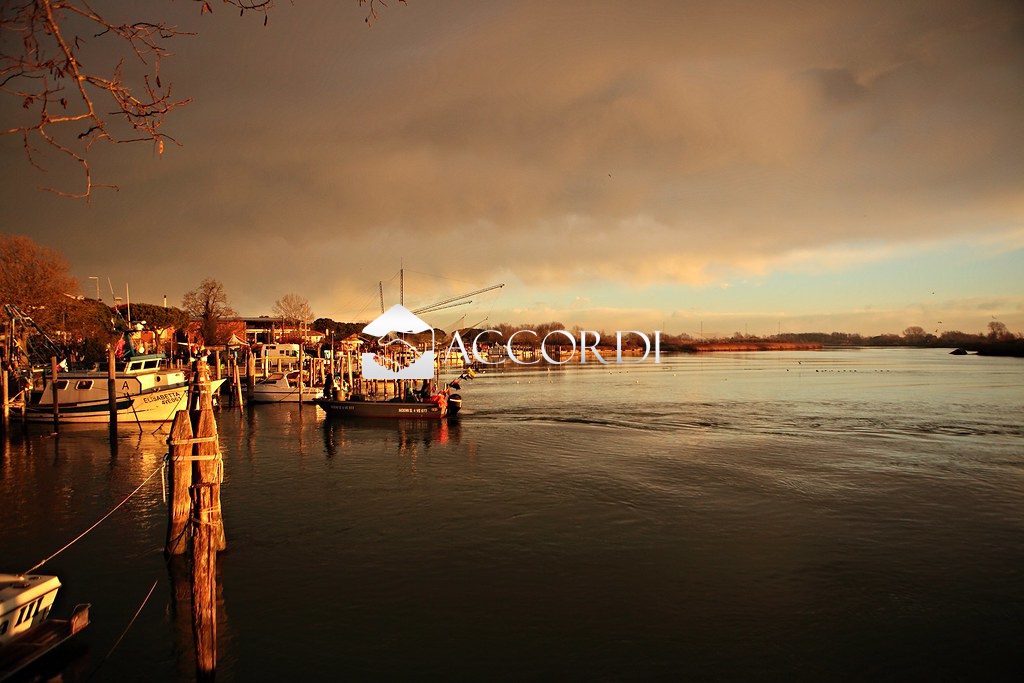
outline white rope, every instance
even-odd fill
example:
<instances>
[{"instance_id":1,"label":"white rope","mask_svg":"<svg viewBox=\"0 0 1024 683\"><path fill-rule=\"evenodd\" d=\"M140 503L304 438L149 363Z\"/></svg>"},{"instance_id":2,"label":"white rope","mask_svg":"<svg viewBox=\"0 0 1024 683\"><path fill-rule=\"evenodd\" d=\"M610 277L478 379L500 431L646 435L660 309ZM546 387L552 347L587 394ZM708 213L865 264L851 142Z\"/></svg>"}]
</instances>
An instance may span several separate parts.
<instances>
[{"instance_id":1,"label":"white rope","mask_svg":"<svg viewBox=\"0 0 1024 683\"><path fill-rule=\"evenodd\" d=\"M188 439L178 440L169 440L168 443L172 446L180 446L201 443L217 442L219 438L216 434L212 436L202 437L196 437Z\"/></svg>"},{"instance_id":2,"label":"white rope","mask_svg":"<svg viewBox=\"0 0 1024 683\"><path fill-rule=\"evenodd\" d=\"M133 625L148 601L157 585L158 581L155 579L147 594L138 608L136 612L118 639L107 654L103 661L105 661L110 658L114 651L124 638L127 633Z\"/></svg>"},{"instance_id":3,"label":"white rope","mask_svg":"<svg viewBox=\"0 0 1024 683\"><path fill-rule=\"evenodd\" d=\"M164 466L162 462L140 485L105 515L78 536L54 553L26 571L22 575L30 574L68 548L94 529L128 501L133 496L145 486L155 475L163 470Z\"/></svg>"}]
</instances>

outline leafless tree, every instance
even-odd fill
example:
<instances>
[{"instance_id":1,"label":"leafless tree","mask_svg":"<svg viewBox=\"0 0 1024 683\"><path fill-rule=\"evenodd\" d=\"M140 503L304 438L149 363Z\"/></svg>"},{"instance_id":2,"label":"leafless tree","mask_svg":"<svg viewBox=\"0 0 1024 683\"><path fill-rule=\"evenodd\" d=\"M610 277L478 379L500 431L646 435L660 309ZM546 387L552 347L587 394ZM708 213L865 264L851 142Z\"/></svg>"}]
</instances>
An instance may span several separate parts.
<instances>
[{"instance_id":1,"label":"leafless tree","mask_svg":"<svg viewBox=\"0 0 1024 683\"><path fill-rule=\"evenodd\" d=\"M217 344L222 342L219 324L224 318L234 316L235 312L229 305L224 286L220 281L212 278L205 278L196 289L189 291L184 295L182 308L191 316L200 320L202 336L206 344Z\"/></svg>"},{"instance_id":2,"label":"leafless tree","mask_svg":"<svg viewBox=\"0 0 1024 683\"><path fill-rule=\"evenodd\" d=\"M1014 335L1010 333L1006 325L999 321L990 321L987 326L989 331L987 336L990 340L997 341L1005 341L1013 339Z\"/></svg>"},{"instance_id":3,"label":"leafless tree","mask_svg":"<svg viewBox=\"0 0 1024 683\"><path fill-rule=\"evenodd\" d=\"M307 300L299 295L294 293L290 293L285 295L279 300L275 302L272 310L275 316L280 318L284 321L292 324L307 323L314 319L314 314Z\"/></svg>"},{"instance_id":4,"label":"leafless tree","mask_svg":"<svg viewBox=\"0 0 1024 683\"><path fill-rule=\"evenodd\" d=\"M41 162L44 150L55 151L81 168L85 182L77 192L47 187L42 188L62 196L89 200L95 187L117 188L114 185L94 183L88 156L94 144L100 141L119 143L150 142L161 155L167 142L179 144L161 128L168 113L191 102L191 98L177 96L161 75L162 60L173 55L166 46L174 38L192 34L158 19L121 21L113 18L122 8L96 9L90 0L6 0L0 4L0 93L21 103L21 113L0 124L0 135L18 135L31 165L45 172ZM266 24L273 0L220 0L243 13L262 13ZM367 25L378 17L378 7L387 5L385 0L358 0L360 6L368 6ZM101 50L113 50L118 57L115 65L105 69ZM203 14L213 12L212 0L193 0Z\"/></svg>"}]
</instances>

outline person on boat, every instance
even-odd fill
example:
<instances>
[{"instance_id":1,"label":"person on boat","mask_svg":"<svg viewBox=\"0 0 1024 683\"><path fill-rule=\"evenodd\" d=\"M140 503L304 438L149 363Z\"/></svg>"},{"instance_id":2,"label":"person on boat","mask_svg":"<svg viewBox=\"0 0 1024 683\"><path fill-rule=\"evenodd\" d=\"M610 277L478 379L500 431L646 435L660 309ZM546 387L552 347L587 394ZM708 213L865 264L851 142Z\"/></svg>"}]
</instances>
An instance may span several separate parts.
<instances>
[{"instance_id":1,"label":"person on boat","mask_svg":"<svg viewBox=\"0 0 1024 683\"><path fill-rule=\"evenodd\" d=\"M326 400L335 400L337 395L337 390L334 381L333 373L328 372L325 376L323 393Z\"/></svg>"},{"instance_id":2,"label":"person on boat","mask_svg":"<svg viewBox=\"0 0 1024 683\"><path fill-rule=\"evenodd\" d=\"M426 401L430 397L431 393L429 381L430 380L424 379L422 384L420 388L417 392L417 397L422 401Z\"/></svg>"}]
</instances>

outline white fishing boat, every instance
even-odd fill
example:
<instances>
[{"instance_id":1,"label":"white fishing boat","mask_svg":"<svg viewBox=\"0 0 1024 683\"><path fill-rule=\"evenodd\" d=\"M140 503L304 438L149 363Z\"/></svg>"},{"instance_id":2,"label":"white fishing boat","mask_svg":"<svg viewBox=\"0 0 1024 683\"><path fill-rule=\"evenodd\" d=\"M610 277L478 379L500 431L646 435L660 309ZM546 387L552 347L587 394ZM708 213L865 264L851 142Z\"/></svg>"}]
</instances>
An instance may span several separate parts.
<instances>
[{"instance_id":1,"label":"white fishing boat","mask_svg":"<svg viewBox=\"0 0 1024 683\"><path fill-rule=\"evenodd\" d=\"M84 628L89 622L88 605L78 605L69 620L48 619L50 611L61 583L56 576L0 574L0 680L5 679L21 670Z\"/></svg>"},{"instance_id":2,"label":"white fishing boat","mask_svg":"<svg viewBox=\"0 0 1024 683\"><path fill-rule=\"evenodd\" d=\"M265 378L256 382L254 386L252 401L256 403L301 402L311 403L323 397L323 386L312 386L307 374L296 369L284 372L272 372ZM300 388L300 376L305 377Z\"/></svg>"},{"instance_id":3,"label":"white fishing boat","mask_svg":"<svg viewBox=\"0 0 1024 683\"><path fill-rule=\"evenodd\" d=\"M188 381L184 370L168 367L164 354L135 355L115 372L114 386L118 421L161 422L171 419L178 410L187 407ZM60 421L70 423L109 423L108 371L104 369L96 370L59 372L56 377L47 377L42 388L33 392L26 408L26 418L31 421L41 422L53 420L54 388ZM212 391L216 393L225 379L211 381Z\"/></svg>"},{"instance_id":4,"label":"white fishing boat","mask_svg":"<svg viewBox=\"0 0 1024 683\"><path fill-rule=\"evenodd\" d=\"M0 645L6 645L20 635L41 623L48 615L60 585L59 579L54 576L32 575L26 576L6 574L0 574Z\"/></svg>"}]
</instances>

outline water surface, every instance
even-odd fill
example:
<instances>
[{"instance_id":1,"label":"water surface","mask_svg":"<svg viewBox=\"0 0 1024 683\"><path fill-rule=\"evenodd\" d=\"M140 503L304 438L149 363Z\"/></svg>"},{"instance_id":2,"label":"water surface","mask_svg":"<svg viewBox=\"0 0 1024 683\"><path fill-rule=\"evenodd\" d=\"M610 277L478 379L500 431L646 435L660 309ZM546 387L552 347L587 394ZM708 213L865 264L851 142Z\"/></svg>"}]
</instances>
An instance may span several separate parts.
<instances>
[{"instance_id":1,"label":"water surface","mask_svg":"<svg viewBox=\"0 0 1024 683\"><path fill-rule=\"evenodd\" d=\"M1024 617L1024 362L1018 359L949 356L942 350L875 349L677 356L657 364L494 370L463 384L464 416L451 424L331 422L314 406L264 405L218 414L226 470L223 498L229 548L222 556L218 678L226 681L313 678L824 680L1002 680L1024 669L1021 640ZM65 615L78 602L93 603L93 624L77 646L51 664L69 680L193 680L190 622L175 605L172 575L161 554L167 515L158 477L93 533L44 567L65 583L54 612ZM4 440L0 486L6 516L0 532L0 571L22 571L53 552L118 503L161 464L167 430L123 424L113 453L104 428L16 429ZM155 581L156 590L116 649L106 657Z\"/></svg>"}]
</instances>

